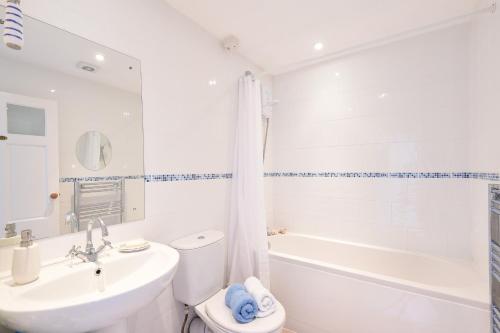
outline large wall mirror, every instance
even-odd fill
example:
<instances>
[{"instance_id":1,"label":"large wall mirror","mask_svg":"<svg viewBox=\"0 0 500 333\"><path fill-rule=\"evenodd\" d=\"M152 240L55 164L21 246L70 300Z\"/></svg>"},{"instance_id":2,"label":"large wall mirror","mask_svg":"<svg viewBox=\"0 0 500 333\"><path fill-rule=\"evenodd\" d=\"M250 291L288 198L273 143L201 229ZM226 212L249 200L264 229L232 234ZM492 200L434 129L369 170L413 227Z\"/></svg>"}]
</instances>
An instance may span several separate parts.
<instances>
[{"instance_id":1,"label":"large wall mirror","mask_svg":"<svg viewBox=\"0 0 500 333\"><path fill-rule=\"evenodd\" d=\"M84 230L91 219L100 217L109 225L144 219L144 194L143 137L140 62L134 58L29 17L24 17L25 42L22 50L12 50L1 43L0 48L0 238L10 237L24 229L31 229L38 239ZM3 17L4 7L0 6L0 17Z\"/></svg>"}]
</instances>

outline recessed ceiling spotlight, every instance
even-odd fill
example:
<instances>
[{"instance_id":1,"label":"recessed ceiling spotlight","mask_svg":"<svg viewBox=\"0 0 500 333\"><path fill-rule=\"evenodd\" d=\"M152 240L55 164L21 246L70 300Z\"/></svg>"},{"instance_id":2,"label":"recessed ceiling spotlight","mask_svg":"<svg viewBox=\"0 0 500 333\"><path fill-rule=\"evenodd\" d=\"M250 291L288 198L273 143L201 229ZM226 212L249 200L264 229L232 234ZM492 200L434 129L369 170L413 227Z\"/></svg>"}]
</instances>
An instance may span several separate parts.
<instances>
[{"instance_id":1,"label":"recessed ceiling spotlight","mask_svg":"<svg viewBox=\"0 0 500 333\"><path fill-rule=\"evenodd\" d=\"M100 62L103 62L105 59L104 55L100 54L96 54L95 57L96 60Z\"/></svg>"},{"instance_id":2,"label":"recessed ceiling spotlight","mask_svg":"<svg viewBox=\"0 0 500 333\"><path fill-rule=\"evenodd\" d=\"M57 91L54 89L50 89L50 91L49 89L50 93L54 93Z\"/></svg>"},{"instance_id":3,"label":"recessed ceiling spotlight","mask_svg":"<svg viewBox=\"0 0 500 333\"><path fill-rule=\"evenodd\" d=\"M379 94L378 98L381 99L383 99L387 97L388 95L388 94L384 92L384 93Z\"/></svg>"},{"instance_id":4,"label":"recessed ceiling spotlight","mask_svg":"<svg viewBox=\"0 0 500 333\"><path fill-rule=\"evenodd\" d=\"M85 71L90 72L92 73L97 71L98 67L94 65L84 62L81 61L77 63L76 67Z\"/></svg>"},{"instance_id":5,"label":"recessed ceiling spotlight","mask_svg":"<svg viewBox=\"0 0 500 333\"><path fill-rule=\"evenodd\" d=\"M314 45L314 50L319 51L320 51L324 48L324 44L320 42L316 42Z\"/></svg>"},{"instance_id":6,"label":"recessed ceiling spotlight","mask_svg":"<svg viewBox=\"0 0 500 333\"><path fill-rule=\"evenodd\" d=\"M213 79L211 80L209 80L208 83L209 86L213 86L217 85L217 81Z\"/></svg>"}]
</instances>

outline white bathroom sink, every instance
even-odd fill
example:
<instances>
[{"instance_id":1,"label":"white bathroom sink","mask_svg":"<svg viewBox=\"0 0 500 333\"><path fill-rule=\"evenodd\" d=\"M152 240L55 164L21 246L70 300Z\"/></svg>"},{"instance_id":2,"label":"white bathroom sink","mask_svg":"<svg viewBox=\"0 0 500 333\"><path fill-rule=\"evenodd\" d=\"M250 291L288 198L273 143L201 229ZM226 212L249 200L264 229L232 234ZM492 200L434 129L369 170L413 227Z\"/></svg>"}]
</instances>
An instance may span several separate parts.
<instances>
[{"instance_id":1,"label":"white bathroom sink","mask_svg":"<svg viewBox=\"0 0 500 333\"><path fill-rule=\"evenodd\" d=\"M23 332L48 333L70 333L93 331L111 326L137 311L155 299L171 282L175 273L179 259L177 251L165 245L151 243L151 247L141 252L131 253L121 253L116 250L105 251L99 258L99 263L80 263L75 258L73 266L68 260L43 267L38 280L29 284L20 286L14 284L11 277L0 279L0 323L12 329ZM96 276L97 268L101 268L101 276Z\"/></svg>"}]
</instances>

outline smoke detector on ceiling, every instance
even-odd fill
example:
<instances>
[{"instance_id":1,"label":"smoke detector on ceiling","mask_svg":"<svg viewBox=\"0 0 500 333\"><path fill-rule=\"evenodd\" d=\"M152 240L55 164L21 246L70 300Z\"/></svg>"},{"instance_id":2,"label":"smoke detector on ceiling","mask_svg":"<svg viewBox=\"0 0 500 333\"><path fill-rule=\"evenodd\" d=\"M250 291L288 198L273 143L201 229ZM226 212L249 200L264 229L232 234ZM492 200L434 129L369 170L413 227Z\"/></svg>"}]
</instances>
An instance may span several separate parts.
<instances>
[{"instance_id":1,"label":"smoke detector on ceiling","mask_svg":"<svg viewBox=\"0 0 500 333\"><path fill-rule=\"evenodd\" d=\"M83 62L78 62L76 66L80 69L88 72L93 73L97 71L98 69L98 67L89 63Z\"/></svg>"},{"instance_id":2,"label":"smoke detector on ceiling","mask_svg":"<svg viewBox=\"0 0 500 333\"><path fill-rule=\"evenodd\" d=\"M231 52L235 51L239 48L240 44L240 42L238 38L234 36L231 35L223 39L222 44L223 47L226 51Z\"/></svg>"}]
</instances>

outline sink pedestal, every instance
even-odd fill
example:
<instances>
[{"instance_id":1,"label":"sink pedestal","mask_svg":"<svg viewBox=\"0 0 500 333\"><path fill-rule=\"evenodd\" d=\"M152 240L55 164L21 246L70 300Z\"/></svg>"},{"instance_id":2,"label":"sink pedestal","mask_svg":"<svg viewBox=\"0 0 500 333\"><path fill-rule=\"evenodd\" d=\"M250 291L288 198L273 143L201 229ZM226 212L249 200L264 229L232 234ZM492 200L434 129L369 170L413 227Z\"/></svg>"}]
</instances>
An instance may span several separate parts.
<instances>
[{"instance_id":1,"label":"sink pedestal","mask_svg":"<svg viewBox=\"0 0 500 333\"><path fill-rule=\"evenodd\" d=\"M92 333L126 333L127 331L127 321L128 320L124 319L115 324L106 328L101 329L91 332Z\"/></svg>"}]
</instances>

